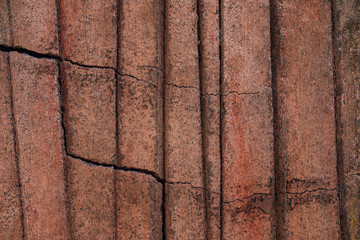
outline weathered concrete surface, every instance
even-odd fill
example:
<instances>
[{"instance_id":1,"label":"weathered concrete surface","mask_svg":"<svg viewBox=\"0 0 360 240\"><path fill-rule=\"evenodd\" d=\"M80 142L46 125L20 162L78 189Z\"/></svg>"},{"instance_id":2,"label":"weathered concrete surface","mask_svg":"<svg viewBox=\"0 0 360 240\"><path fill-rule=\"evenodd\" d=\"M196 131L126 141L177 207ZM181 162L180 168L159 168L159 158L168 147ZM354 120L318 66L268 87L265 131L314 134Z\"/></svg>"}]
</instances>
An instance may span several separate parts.
<instances>
[{"instance_id":1,"label":"weathered concrete surface","mask_svg":"<svg viewBox=\"0 0 360 240\"><path fill-rule=\"evenodd\" d=\"M116 82L115 72L111 69L90 68L73 65L67 62L62 62L61 69L62 93L64 97L64 103L65 117L64 121L66 132L66 142L67 152L71 155L76 156L101 163L114 164L116 157Z\"/></svg>"},{"instance_id":2,"label":"weathered concrete surface","mask_svg":"<svg viewBox=\"0 0 360 240\"><path fill-rule=\"evenodd\" d=\"M232 1L228 0L222 2L223 29L222 55L223 63L223 82L222 86L223 112L223 129L222 136L223 158L223 239L271 239L275 237L274 226L275 222L273 204L274 197L273 192L274 181L273 128L273 116L271 83L270 44L269 1Z\"/></svg>"},{"instance_id":3,"label":"weathered concrete surface","mask_svg":"<svg viewBox=\"0 0 360 240\"><path fill-rule=\"evenodd\" d=\"M360 204L359 195L360 157L360 80L360 55L359 51L360 45L360 2L351 0L341 1L333 1L334 15L334 37L335 71L337 99L336 105L337 107L337 145L340 188L342 205L341 204L342 234L342 239L356 239L360 238Z\"/></svg>"},{"instance_id":4,"label":"weathered concrete surface","mask_svg":"<svg viewBox=\"0 0 360 240\"><path fill-rule=\"evenodd\" d=\"M85 240L92 239L114 239L115 225L115 204L114 200L115 195L114 190L114 169L106 167L90 165L80 160L68 157L66 159L67 196L68 202L69 224L71 228L71 234L73 239L81 239Z\"/></svg>"},{"instance_id":5,"label":"weathered concrete surface","mask_svg":"<svg viewBox=\"0 0 360 240\"><path fill-rule=\"evenodd\" d=\"M221 232L220 213L220 203L221 199L220 195L221 189L220 185L221 179L220 133L220 49L219 47L220 41L219 37L220 33L219 16L220 12L218 0L201 0L198 5L199 18L200 56L200 68L201 90L202 98L201 102L202 112L202 126L203 156L205 164L204 168L206 193L207 239L220 239Z\"/></svg>"},{"instance_id":6,"label":"weathered concrete surface","mask_svg":"<svg viewBox=\"0 0 360 240\"><path fill-rule=\"evenodd\" d=\"M339 239L338 200L333 190L337 189L337 184L335 132L334 90L333 85L332 62L333 58L332 51L331 14L330 1L313 0L309 1L275 1L274 13L278 21L275 27L276 47L275 85L277 113L278 167L279 180L277 188L279 193L287 193L283 198L279 198L279 212L283 212L283 218L279 220L278 238L297 239L302 238L305 233L307 238L318 239ZM297 205L292 209L288 202L291 194L302 193L315 193L319 197L302 194L297 197ZM323 189L328 191L319 191Z\"/></svg>"},{"instance_id":7,"label":"weathered concrete surface","mask_svg":"<svg viewBox=\"0 0 360 240\"><path fill-rule=\"evenodd\" d=\"M118 170L120 171L116 171L116 212L117 216L116 239L142 239L161 240L163 236L162 229L162 200L163 188L161 183L151 176L143 173Z\"/></svg>"},{"instance_id":8,"label":"weathered concrete surface","mask_svg":"<svg viewBox=\"0 0 360 240\"><path fill-rule=\"evenodd\" d=\"M61 28L61 49L60 49L62 58L86 65L109 67L116 68L117 56L117 24L116 20L117 5L115 0L95 1L71 0L59 0L59 4L60 20L59 24Z\"/></svg>"},{"instance_id":9,"label":"weathered concrete surface","mask_svg":"<svg viewBox=\"0 0 360 240\"><path fill-rule=\"evenodd\" d=\"M121 76L119 76L119 96L118 100L119 112L118 126L119 136L119 157L118 165L123 166L144 169L154 172L159 176L163 177L163 81L163 56L164 22L163 16L164 6L162 0L126 0L121 2L119 38L119 69Z\"/></svg>"},{"instance_id":10,"label":"weathered concrete surface","mask_svg":"<svg viewBox=\"0 0 360 240\"><path fill-rule=\"evenodd\" d=\"M23 0L9 0L10 16L10 24L9 24L12 42L12 46L28 49L39 53L57 55L59 54L59 41L58 34L57 11L57 5L56 0L45 0L41 1ZM1 2L6 2L5 0Z\"/></svg>"},{"instance_id":11,"label":"weathered concrete surface","mask_svg":"<svg viewBox=\"0 0 360 240\"><path fill-rule=\"evenodd\" d=\"M12 108L11 85L9 61L8 53L0 52L0 130L1 128L0 135L0 188L0 239L22 239L22 228L21 215L22 211L20 202L21 202L19 183L19 179L15 145L14 127Z\"/></svg>"},{"instance_id":12,"label":"weathered concrete surface","mask_svg":"<svg viewBox=\"0 0 360 240\"><path fill-rule=\"evenodd\" d=\"M17 147L19 161L24 215L24 230L26 239L51 239L55 236L60 239L67 239L68 235L66 219L65 202L64 172L63 165L64 152L63 145L63 132L61 127L60 104L59 99L58 66L55 60L41 59L37 59L24 54L14 53L10 53L10 65L13 93L15 121L16 125Z\"/></svg>"}]
</instances>

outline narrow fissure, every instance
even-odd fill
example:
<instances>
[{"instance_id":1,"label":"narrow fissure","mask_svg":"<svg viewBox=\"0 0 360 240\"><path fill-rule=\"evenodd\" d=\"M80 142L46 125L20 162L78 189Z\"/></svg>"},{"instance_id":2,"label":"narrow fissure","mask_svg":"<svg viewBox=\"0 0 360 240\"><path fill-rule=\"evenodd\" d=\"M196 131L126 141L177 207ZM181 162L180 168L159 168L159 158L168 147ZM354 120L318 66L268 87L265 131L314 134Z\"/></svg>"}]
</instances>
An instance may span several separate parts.
<instances>
[{"instance_id":1,"label":"narrow fissure","mask_svg":"<svg viewBox=\"0 0 360 240\"><path fill-rule=\"evenodd\" d=\"M121 6L122 8L121 0L117 0L116 3L116 46L117 44L116 53L116 66L115 74L116 72L115 93L115 140L116 152L115 165L120 163L119 162L120 151L119 140L119 96L120 92L119 91L120 78L121 76L117 73L119 72L120 56L120 26L121 26L120 22ZM113 182L114 200L114 239L117 240L118 238L117 234L118 218L117 212L118 208L118 204L117 183L117 175L114 170Z\"/></svg>"},{"instance_id":2,"label":"narrow fissure","mask_svg":"<svg viewBox=\"0 0 360 240\"><path fill-rule=\"evenodd\" d=\"M0 51L7 52L17 52L22 54L26 54L35 58L40 59L44 59L57 60L61 62L68 62L74 65L81 67L89 68L108 69L112 69L112 70L116 71L116 69L112 67L103 66L89 65L78 63L73 61L69 59L63 59L57 55L40 53L24 48L20 47L15 47L7 46L3 44L0 44ZM61 42L59 46L61 50Z\"/></svg>"},{"instance_id":3,"label":"narrow fissure","mask_svg":"<svg viewBox=\"0 0 360 240\"><path fill-rule=\"evenodd\" d=\"M224 100L222 95L223 91L223 72L224 68L223 63L223 29L223 9L222 0L219 0L218 5L219 3L219 61L220 67L219 82L220 104L220 120L220 124L219 128L220 133L219 135L220 157L220 238L223 239L223 183L223 161L224 163L223 154L222 138L223 136L223 121L224 111L223 100Z\"/></svg>"},{"instance_id":4,"label":"narrow fissure","mask_svg":"<svg viewBox=\"0 0 360 240\"><path fill-rule=\"evenodd\" d=\"M13 128L13 134L14 148L16 167L18 179L19 193L20 195L19 200L21 219L22 235L22 239L25 239L25 233L24 214L24 203L23 199L24 199L22 188L21 178L20 171L20 165L19 160L20 162L19 153L18 146L19 146L18 142L16 124L14 106L13 88L12 83L12 76L10 62L10 57L11 56L7 55L7 62L9 69L9 76L10 96L10 100L11 116Z\"/></svg>"},{"instance_id":5,"label":"narrow fissure","mask_svg":"<svg viewBox=\"0 0 360 240\"><path fill-rule=\"evenodd\" d=\"M332 66L334 86L334 97L335 119L336 147L337 169L337 178L338 190L339 206L340 226L340 230L341 238L345 240L349 239L348 232L347 219L345 201L345 186L344 163L344 156L341 129L341 84L338 79L337 75L338 69L338 64L339 58L337 54L336 41L336 36L338 31L335 18L336 4L335 0L332 0L330 4L331 4L331 14L332 36L332 53L333 57L332 62Z\"/></svg>"},{"instance_id":6,"label":"narrow fissure","mask_svg":"<svg viewBox=\"0 0 360 240\"><path fill-rule=\"evenodd\" d=\"M163 146L163 176L165 181L168 180L167 179L168 167L166 155L166 146L167 140L166 142L167 137L166 132L166 117L167 119L166 110L166 90L167 92L166 85L167 81L166 66L166 57L167 43L166 39L167 29L167 0L163 0L163 36L163 58L162 56L164 72L163 81L163 90L162 94L163 94L162 98L163 104L163 140L162 142ZM167 211L167 187L165 182L164 182L162 186L163 186L162 210L162 216L163 224L162 226L163 240L167 240L167 218L168 220Z\"/></svg>"},{"instance_id":7,"label":"narrow fissure","mask_svg":"<svg viewBox=\"0 0 360 240\"><path fill-rule=\"evenodd\" d=\"M275 216L275 224L274 228L276 239L285 239L284 233L285 209L285 204L284 199L286 199L285 172L285 165L282 161L280 149L281 143L280 135L281 123L279 116L278 93L277 82L278 74L277 69L280 59L279 60L280 52L280 34L279 23L278 8L276 0L270 0L270 32L271 54L271 74L272 72L271 86L272 90L273 118L274 124L273 122L274 160L274 176L275 182L274 186L275 198L274 202Z\"/></svg>"},{"instance_id":8,"label":"narrow fissure","mask_svg":"<svg viewBox=\"0 0 360 240\"><path fill-rule=\"evenodd\" d=\"M63 133L63 168L64 184L65 190L64 188L66 214L67 224L68 231L72 239L75 239L75 235L73 225L73 219L71 218L70 207L70 198L69 191L68 166L66 157L67 147L66 137L65 116L64 106L65 102L65 96L63 92L62 83L63 76L61 55L63 47L62 42L62 38L61 29L62 25L61 18L61 7L60 0L56 0L57 14L57 25L58 35L59 57L49 58L57 60L58 70L58 89L60 109L60 117L61 115L60 121ZM52 55L43 55L42 59L43 58L47 58ZM30 56L37 57L30 54L27 51L23 53L29 54Z\"/></svg>"},{"instance_id":9,"label":"narrow fissure","mask_svg":"<svg viewBox=\"0 0 360 240\"><path fill-rule=\"evenodd\" d=\"M206 103L204 99L204 92L205 86L202 85L204 84L203 77L203 59L202 55L203 51L201 35L201 22L202 20L200 12L201 11L200 6L200 0L197 0L197 24L198 56L198 65L199 71L198 69L199 79L199 90L200 112L201 134L201 150L203 174L203 183L205 195L205 239L209 239L209 231L210 226L209 215L209 192L207 160L206 148L207 146L205 136L206 138L206 131L205 126L209 124L205 124L207 120L205 115L206 107Z\"/></svg>"},{"instance_id":10,"label":"narrow fissure","mask_svg":"<svg viewBox=\"0 0 360 240\"><path fill-rule=\"evenodd\" d=\"M69 191L68 170L68 166L66 158L67 154L66 155L67 150L66 133L65 118L66 118L64 109L65 97L63 91L62 81L63 77L64 74L61 66L61 62L58 61L58 67L59 71L58 75L59 97L60 108L61 122L60 120L63 133L63 159L64 163L63 164L65 191L65 203L66 211L67 225L69 232L70 235L72 239L75 239L75 235L73 225L73 219L71 218L70 209L70 198Z\"/></svg>"}]
</instances>

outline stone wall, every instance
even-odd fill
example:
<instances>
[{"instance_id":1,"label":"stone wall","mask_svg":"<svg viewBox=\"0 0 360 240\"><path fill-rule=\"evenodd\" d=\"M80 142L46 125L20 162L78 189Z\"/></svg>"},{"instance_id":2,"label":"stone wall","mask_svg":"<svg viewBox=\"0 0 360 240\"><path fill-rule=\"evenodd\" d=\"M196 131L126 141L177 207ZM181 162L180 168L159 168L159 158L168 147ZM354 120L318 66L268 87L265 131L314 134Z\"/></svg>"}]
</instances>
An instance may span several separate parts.
<instances>
[{"instance_id":1,"label":"stone wall","mask_svg":"<svg viewBox=\"0 0 360 240\"><path fill-rule=\"evenodd\" d=\"M0 239L276 239L360 239L360 4L358 0L244 0L46 0L42 1L20 0L0 1Z\"/></svg>"}]
</instances>

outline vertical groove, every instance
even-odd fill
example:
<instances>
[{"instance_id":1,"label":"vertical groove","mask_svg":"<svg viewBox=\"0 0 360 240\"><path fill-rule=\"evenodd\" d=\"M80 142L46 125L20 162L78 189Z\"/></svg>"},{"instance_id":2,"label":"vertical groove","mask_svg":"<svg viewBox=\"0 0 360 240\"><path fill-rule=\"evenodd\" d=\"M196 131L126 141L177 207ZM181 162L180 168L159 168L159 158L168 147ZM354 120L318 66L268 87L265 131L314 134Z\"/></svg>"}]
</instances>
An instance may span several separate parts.
<instances>
[{"instance_id":1,"label":"vertical groove","mask_svg":"<svg viewBox=\"0 0 360 240\"><path fill-rule=\"evenodd\" d=\"M163 80L162 92L163 110L162 108L163 114L162 118L163 124L163 129L162 127L163 135L162 139L163 149L162 147L163 153L163 175L164 181L162 182L163 190L162 207L161 205L162 211L162 226L163 240L166 240L167 236L166 232L167 230L166 226L167 222L167 214L166 210L167 198L167 190L166 186L167 176L167 170L166 147L166 94L166 83L167 79L166 68L166 32L167 34L166 28L167 0L163 0L163 35L163 57L162 57L164 73Z\"/></svg>"},{"instance_id":2,"label":"vertical groove","mask_svg":"<svg viewBox=\"0 0 360 240\"><path fill-rule=\"evenodd\" d=\"M200 115L201 133L201 150L203 174L203 184L205 192L204 196L205 204L205 239L209 239L209 227L210 229L209 222L210 224L209 217L209 187L208 183L207 162L207 157L205 151L206 147L205 143L204 136L206 130L205 125L206 118L205 113L206 104L204 99L206 96L204 92L203 79L202 73L203 66L202 68L203 63L202 54L203 48L202 50L201 31L201 23L200 4L200 0L197 0L197 28L198 52L199 86Z\"/></svg>"},{"instance_id":3,"label":"vertical groove","mask_svg":"<svg viewBox=\"0 0 360 240\"><path fill-rule=\"evenodd\" d=\"M332 64L334 87L334 98L335 118L336 146L337 168L337 181L338 187L339 209L340 233L341 239L347 240L349 238L348 233L347 218L346 214L345 197L345 185L344 162L344 155L342 138L341 129L341 84L339 80L337 75L338 69L338 65L339 57L337 56L336 43L336 37L338 30L336 25L335 12L337 10L336 5L336 0L332 0L330 4L331 4L331 13L332 35L332 56L333 54Z\"/></svg>"},{"instance_id":4,"label":"vertical groove","mask_svg":"<svg viewBox=\"0 0 360 240\"><path fill-rule=\"evenodd\" d=\"M278 8L276 0L270 0L270 24L271 58L272 87L273 101L273 111L274 127L273 131L274 141L274 174L275 182L274 186L275 196L274 206L275 210L275 231L276 239L285 239L284 232L285 211L285 206L283 200L286 196L284 195L286 191L284 182L285 178L285 166L281 159L280 147L281 143L280 134L281 125L279 109L278 102L278 90L277 85L278 71L278 66L280 63L280 40L279 17L277 12Z\"/></svg>"},{"instance_id":5,"label":"vertical groove","mask_svg":"<svg viewBox=\"0 0 360 240\"><path fill-rule=\"evenodd\" d=\"M66 157L67 155L67 149L65 119L65 113L64 109L65 99L62 82L63 76L62 61L57 59L58 73L58 84L59 88L58 90L59 94L61 122L61 126L63 131L63 171L65 203L66 212L65 215L67 221L66 222L67 229L69 234L72 239L75 239L74 230L70 212L70 198L69 191L68 166ZM60 0L56 0L57 20L58 44L59 51L58 53L61 60L61 55L63 48L62 42L63 42L61 29L62 25L61 16L61 5Z\"/></svg>"},{"instance_id":6,"label":"vertical groove","mask_svg":"<svg viewBox=\"0 0 360 240\"><path fill-rule=\"evenodd\" d=\"M61 120L61 124L63 132L63 147L64 157L63 162L64 160L63 167L64 171L63 176L64 174L65 196L65 201L66 213L67 225L70 236L73 240L75 237L73 225L73 221L71 217L70 208L70 200L69 189L68 168L69 168L68 163L66 158L67 154L67 144L66 139L67 137L65 123L65 119L66 117L64 104L65 102L65 95L64 93L62 79L63 79L64 71L62 67L62 63L59 61L57 61L58 65L59 72L58 74L59 94L60 108Z\"/></svg>"},{"instance_id":7,"label":"vertical groove","mask_svg":"<svg viewBox=\"0 0 360 240\"><path fill-rule=\"evenodd\" d=\"M121 0L116 0L116 32L117 40L116 45L117 43L116 56L116 71L115 76L116 78L115 87L115 140L116 152L115 165L119 164L120 149L119 142L119 93L119 79L121 76L117 73L119 73L120 55L120 25L121 27L120 20L120 16L122 3ZM117 190L117 175L115 170L113 171L114 177L113 182L114 186L113 187L114 195L113 200L114 198L114 209L115 207L114 216L114 239L116 240L118 239L117 234L118 217L117 215L118 203Z\"/></svg>"},{"instance_id":8,"label":"vertical groove","mask_svg":"<svg viewBox=\"0 0 360 240\"><path fill-rule=\"evenodd\" d=\"M224 113L223 98L223 45L223 13L223 9L222 0L219 0L219 61L220 67L219 82L220 104L220 132L219 136L220 148L220 198L220 236L222 240L223 238L223 183L223 148L222 144L223 132L223 117Z\"/></svg>"},{"instance_id":9,"label":"vertical groove","mask_svg":"<svg viewBox=\"0 0 360 240\"><path fill-rule=\"evenodd\" d=\"M7 63L9 67L9 75L10 95L10 102L11 114L11 119L13 127L14 150L15 154L15 158L17 173L18 178L19 194L20 194L19 199L21 219L22 237L22 239L25 239L25 233L24 214L23 199L24 197L22 191L22 185L21 181L19 157L18 144L17 132L15 116L14 105L13 89L12 82L12 78L10 62L10 54L7 54Z\"/></svg>"}]
</instances>

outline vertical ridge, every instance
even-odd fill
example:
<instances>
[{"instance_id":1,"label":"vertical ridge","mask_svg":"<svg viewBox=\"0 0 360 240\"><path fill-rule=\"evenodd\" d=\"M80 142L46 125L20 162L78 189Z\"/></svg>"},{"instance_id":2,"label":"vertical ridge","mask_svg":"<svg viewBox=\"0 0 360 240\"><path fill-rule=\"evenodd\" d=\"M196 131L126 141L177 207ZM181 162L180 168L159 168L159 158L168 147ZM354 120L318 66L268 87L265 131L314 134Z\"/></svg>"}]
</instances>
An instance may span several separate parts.
<instances>
[{"instance_id":1,"label":"vertical ridge","mask_svg":"<svg viewBox=\"0 0 360 240\"><path fill-rule=\"evenodd\" d=\"M119 137L119 103L118 104L119 98L119 82L120 74L119 76L120 53L119 48L120 50L120 26L121 26L120 22L121 4L121 0L116 0L116 41L117 46L116 53L116 71L115 96L115 112L116 120L115 125L116 123L115 130L116 152L115 165L120 164L120 160L119 158L120 154ZM117 175L115 170L113 173L114 174L113 178L114 190L114 209L115 207L114 215L115 213L114 220L114 239L116 240L118 239L117 234L117 228L118 220L117 211L118 207L117 200L118 196L117 195Z\"/></svg>"},{"instance_id":2,"label":"vertical ridge","mask_svg":"<svg viewBox=\"0 0 360 240\"><path fill-rule=\"evenodd\" d=\"M272 74L271 85L273 97L273 110L274 128L273 132L274 136L274 171L275 185L274 183L275 199L274 203L275 211L275 232L276 238L283 239L285 238L283 230L284 216L284 211L283 200L284 196L281 194L286 192L284 181L285 167L284 163L280 162L281 157L279 148L281 143L280 142L279 133L281 125L279 116L278 101L278 97L277 93L278 91L276 82L278 73L277 74L277 69L279 62L279 57L280 53L279 50L280 38L279 40L280 35L278 23L277 6L274 0L270 0L270 20L271 54L271 72Z\"/></svg>"},{"instance_id":3,"label":"vertical ridge","mask_svg":"<svg viewBox=\"0 0 360 240\"><path fill-rule=\"evenodd\" d=\"M205 151L206 146L205 145L204 135L205 129L205 110L204 92L202 69L203 62L202 55L201 27L200 6L199 0L197 0L197 7L196 11L198 19L197 20L197 24L198 52L198 56L199 78L199 89L200 111L201 133L201 146L203 169L203 185L205 192L205 229L205 239L209 239L209 227L210 229L209 222L209 187L207 179L208 179L207 166L206 160Z\"/></svg>"},{"instance_id":4,"label":"vertical ridge","mask_svg":"<svg viewBox=\"0 0 360 240\"><path fill-rule=\"evenodd\" d=\"M223 148L222 144L223 132L223 116L224 112L223 103L223 66L224 68L223 61L223 46L222 48L223 40L223 9L222 0L219 0L219 59L220 67L219 82L220 104L220 132L219 136L220 146L220 196L220 238L223 239Z\"/></svg>"},{"instance_id":5,"label":"vertical ridge","mask_svg":"<svg viewBox=\"0 0 360 240\"><path fill-rule=\"evenodd\" d=\"M336 32L338 31L335 20L336 0L331 0L331 12L332 50L333 59L332 60L332 67L334 86L334 106L335 110L336 144L337 171L338 192L339 204L340 235L343 240L346 240L349 238L347 232L348 234L347 217L345 203L345 185L344 162L344 158L343 143L341 140L341 102L341 86L338 80L337 74L338 70L338 58L336 48Z\"/></svg>"},{"instance_id":6,"label":"vertical ridge","mask_svg":"<svg viewBox=\"0 0 360 240\"><path fill-rule=\"evenodd\" d=\"M163 146L162 150L163 164L163 177L164 181L162 184L163 188L162 207L161 211L162 209L163 219L162 217L163 224L162 228L163 236L163 240L167 240L167 235L166 231L167 231L166 225L168 220L167 219L167 196L166 181L168 176L167 175L167 166L166 149L165 145L166 145L166 104L166 92L165 87L167 79L166 68L166 59L165 61L166 55L166 32L167 34L166 28L167 0L163 0L163 35L163 57L162 57L164 73L162 87L162 93L163 109L162 107L163 115L162 121L163 127L162 129L163 133L162 142Z\"/></svg>"},{"instance_id":7,"label":"vertical ridge","mask_svg":"<svg viewBox=\"0 0 360 240\"><path fill-rule=\"evenodd\" d=\"M23 199L24 197L22 191L22 187L20 171L18 147L18 143L17 132L15 116L14 107L13 87L12 82L12 77L10 63L10 54L7 55L7 60L6 60L9 67L9 79L10 79L9 83L10 87L10 96L11 102L10 100L11 115L13 126L14 149L15 154L16 168L17 168L18 182L20 197L19 201L21 213L21 217L22 239L25 239L25 231L24 216Z\"/></svg>"},{"instance_id":8,"label":"vertical ridge","mask_svg":"<svg viewBox=\"0 0 360 240\"><path fill-rule=\"evenodd\" d=\"M67 152L66 132L65 121L64 101L65 97L62 80L64 75L64 71L61 62L58 62L59 74L58 78L59 90L60 111L61 117L61 124L63 135L63 141L64 161L63 166L64 171L65 197L66 217L67 221L67 225L70 236L74 239L75 239L73 224L73 221L71 217L70 210L70 197L68 192L69 188L68 175L69 166L66 157L68 155Z\"/></svg>"}]
</instances>

